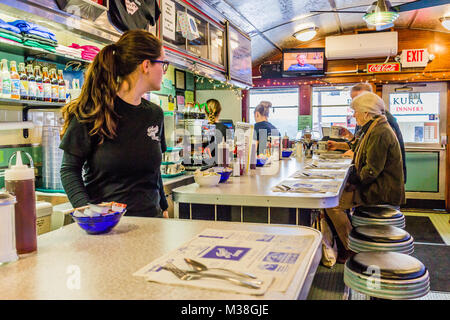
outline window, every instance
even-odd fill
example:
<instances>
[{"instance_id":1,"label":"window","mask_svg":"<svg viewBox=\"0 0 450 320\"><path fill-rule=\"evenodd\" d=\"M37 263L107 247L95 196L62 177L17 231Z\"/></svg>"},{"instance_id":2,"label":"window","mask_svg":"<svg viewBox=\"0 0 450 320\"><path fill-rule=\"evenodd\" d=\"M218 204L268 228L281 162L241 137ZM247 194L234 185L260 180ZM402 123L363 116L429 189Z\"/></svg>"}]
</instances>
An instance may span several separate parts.
<instances>
[{"instance_id":1,"label":"window","mask_svg":"<svg viewBox=\"0 0 450 320\"><path fill-rule=\"evenodd\" d=\"M313 130L322 133L322 127L330 127L334 125L338 126L342 126L347 128L354 133L356 122L353 116L353 111L350 107L351 100L350 93L351 86L342 86L338 87L317 87L313 88L313 101L312 106L313 126Z\"/></svg>"},{"instance_id":2,"label":"window","mask_svg":"<svg viewBox=\"0 0 450 320\"><path fill-rule=\"evenodd\" d=\"M410 93L391 93L389 96L389 106L391 114L397 119L398 124L403 136L404 142L429 143L439 143L439 114L440 92L412 92Z\"/></svg>"},{"instance_id":3,"label":"window","mask_svg":"<svg viewBox=\"0 0 450 320\"><path fill-rule=\"evenodd\" d=\"M299 98L298 93L298 89L294 88L287 89L254 89L250 90L250 100L249 117L250 123L255 124L254 112L257 105L262 101L270 101L273 107L269 115L268 121L274 125L283 137L286 132L290 139L295 139L298 129L298 114L299 116L298 106Z\"/></svg>"}]
</instances>

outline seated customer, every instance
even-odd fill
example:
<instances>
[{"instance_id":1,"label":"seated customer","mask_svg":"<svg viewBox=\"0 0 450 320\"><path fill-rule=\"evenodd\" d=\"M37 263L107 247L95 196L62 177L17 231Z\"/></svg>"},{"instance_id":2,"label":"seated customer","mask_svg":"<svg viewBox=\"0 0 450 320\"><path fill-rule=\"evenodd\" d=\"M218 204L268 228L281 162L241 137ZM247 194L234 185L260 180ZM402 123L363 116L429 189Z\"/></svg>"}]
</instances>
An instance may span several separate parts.
<instances>
[{"instance_id":1,"label":"seated customer","mask_svg":"<svg viewBox=\"0 0 450 320\"><path fill-rule=\"evenodd\" d=\"M351 104L357 123L360 127L360 137L355 147L354 168L349 177L346 188L342 196L338 207L326 209L326 213L338 235L338 246L339 254L338 261L343 262L350 253L348 249L348 237L352 227L350 220L344 210L360 206L387 204L397 206L405 203L405 193L401 150L395 134L383 114L384 106L383 100L375 94L368 92L364 92L356 97Z\"/></svg>"},{"instance_id":2,"label":"seated customer","mask_svg":"<svg viewBox=\"0 0 450 320\"><path fill-rule=\"evenodd\" d=\"M266 148L268 139L271 135L280 136L278 129L272 124L268 120L270 108L272 107L272 103L268 101L261 101L256 107L254 112L255 122L254 130L255 132L255 138L258 144L258 154L265 153Z\"/></svg>"},{"instance_id":3,"label":"seated customer","mask_svg":"<svg viewBox=\"0 0 450 320\"><path fill-rule=\"evenodd\" d=\"M347 131L347 137L350 143L343 143L339 142L329 141L328 146L329 150L351 150L351 152L346 152L345 155L349 155L350 158L352 158L357 139L359 139L358 134L360 128L357 124L355 131L355 136L352 135L351 132ZM388 110L384 110L384 114L386 117L389 124L393 130L399 142L401 150L402 156L402 160L404 176L404 181L406 184L406 171L405 148L404 143L401 131L397 122L395 118ZM369 83L359 83L352 87L350 94L352 99L356 97L360 94L366 92L373 92L372 87Z\"/></svg>"}]
</instances>

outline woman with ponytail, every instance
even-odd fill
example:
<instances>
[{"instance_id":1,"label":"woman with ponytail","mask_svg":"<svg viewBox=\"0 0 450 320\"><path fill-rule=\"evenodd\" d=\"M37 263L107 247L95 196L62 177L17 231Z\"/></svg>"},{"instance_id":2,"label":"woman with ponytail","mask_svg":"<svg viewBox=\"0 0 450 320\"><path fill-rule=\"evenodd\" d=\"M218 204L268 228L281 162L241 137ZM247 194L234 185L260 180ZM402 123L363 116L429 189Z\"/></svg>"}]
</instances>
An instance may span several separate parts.
<instances>
[{"instance_id":1,"label":"woman with ponytail","mask_svg":"<svg viewBox=\"0 0 450 320\"><path fill-rule=\"evenodd\" d=\"M209 123L215 125L217 141L219 144L222 140L222 138L226 138L226 131L228 128L222 123L219 120L220 113L222 109L219 101L215 99L209 99L207 102L205 110L207 117ZM220 136L219 134L220 131Z\"/></svg>"},{"instance_id":2,"label":"woman with ponytail","mask_svg":"<svg viewBox=\"0 0 450 320\"><path fill-rule=\"evenodd\" d=\"M268 121L270 109L272 107L272 103L268 101L261 101L256 107L254 113L255 123L254 130L255 134L255 138L258 144L258 154L265 154L266 150L268 138L273 135L276 136L280 136L278 129L272 124Z\"/></svg>"},{"instance_id":3,"label":"woman with ponytail","mask_svg":"<svg viewBox=\"0 0 450 320\"><path fill-rule=\"evenodd\" d=\"M150 217L161 216L161 210L167 218L167 201L165 197L160 171L162 154L166 149L163 124L164 120L162 108L142 98L145 92L160 90L162 79L168 66L162 44L154 35L142 30L132 30L123 34L117 43L104 47L95 58L87 71L80 97L65 106L62 111L65 122L63 128L60 148L64 150L63 160L61 168L61 178L64 188L73 207L79 207L87 204L113 201L127 204L127 215Z\"/></svg>"}]
</instances>

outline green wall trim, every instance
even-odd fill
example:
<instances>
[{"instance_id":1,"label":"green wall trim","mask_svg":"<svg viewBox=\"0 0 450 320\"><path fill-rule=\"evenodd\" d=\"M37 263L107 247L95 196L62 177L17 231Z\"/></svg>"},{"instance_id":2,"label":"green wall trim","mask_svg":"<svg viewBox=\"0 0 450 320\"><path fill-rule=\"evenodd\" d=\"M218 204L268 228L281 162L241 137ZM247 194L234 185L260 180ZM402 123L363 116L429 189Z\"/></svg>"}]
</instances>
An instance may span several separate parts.
<instances>
[{"instance_id":1,"label":"green wall trim","mask_svg":"<svg viewBox=\"0 0 450 320\"><path fill-rule=\"evenodd\" d=\"M407 192L439 192L439 152L406 152L407 184L406 182L405 188Z\"/></svg>"}]
</instances>

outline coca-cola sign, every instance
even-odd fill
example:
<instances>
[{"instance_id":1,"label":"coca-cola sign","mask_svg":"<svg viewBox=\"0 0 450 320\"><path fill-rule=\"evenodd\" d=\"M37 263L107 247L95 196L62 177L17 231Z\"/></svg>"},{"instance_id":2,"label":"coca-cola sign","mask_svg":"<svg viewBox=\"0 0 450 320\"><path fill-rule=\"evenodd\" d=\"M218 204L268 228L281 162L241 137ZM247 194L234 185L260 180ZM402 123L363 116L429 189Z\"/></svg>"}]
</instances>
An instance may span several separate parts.
<instances>
[{"instance_id":1,"label":"coca-cola sign","mask_svg":"<svg viewBox=\"0 0 450 320\"><path fill-rule=\"evenodd\" d=\"M367 73L383 73L396 72L400 72L400 63L377 63L373 64L368 64L367 67Z\"/></svg>"}]
</instances>

